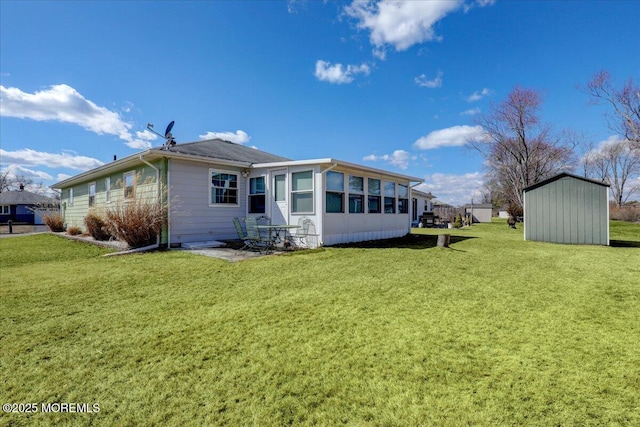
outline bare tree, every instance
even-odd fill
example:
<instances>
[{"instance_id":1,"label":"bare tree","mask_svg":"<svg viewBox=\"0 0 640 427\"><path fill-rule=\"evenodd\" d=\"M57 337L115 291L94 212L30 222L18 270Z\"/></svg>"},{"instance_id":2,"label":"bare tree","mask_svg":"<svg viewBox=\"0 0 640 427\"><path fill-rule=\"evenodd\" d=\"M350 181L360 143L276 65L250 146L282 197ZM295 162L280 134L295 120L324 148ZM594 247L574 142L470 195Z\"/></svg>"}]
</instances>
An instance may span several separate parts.
<instances>
[{"instance_id":1,"label":"bare tree","mask_svg":"<svg viewBox=\"0 0 640 427\"><path fill-rule=\"evenodd\" d=\"M609 73L603 70L595 74L592 79L588 82L586 88L581 90L592 97L592 101L597 104L607 104L614 110L606 114L607 123L610 129L627 141L635 149L640 149L640 87L634 84L632 77L620 88L616 88Z\"/></svg>"},{"instance_id":2,"label":"bare tree","mask_svg":"<svg viewBox=\"0 0 640 427\"><path fill-rule=\"evenodd\" d=\"M640 173L640 150L632 148L626 140L614 140L616 141L604 143L599 149L591 151L585 158L586 169L590 176L596 179L606 181L611 185L614 201L619 208L626 202L633 193L639 190L638 186L629 185Z\"/></svg>"},{"instance_id":3,"label":"bare tree","mask_svg":"<svg viewBox=\"0 0 640 427\"><path fill-rule=\"evenodd\" d=\"M8 191L11 189L13 182L12 167L8 167L6 170L0 173L0 193L5 192L3 191Z\"/></svg>"},{"instance_id":4,"label":"bare tree","mask_svg":"<svg viewBox=\"0 0 640 427\"><path fill-rule=\"evenodd\" d=\"M569 134L564 133L554 134L550 125L540 123L539 112L542 102L540 94L533 90L517 87L497 106L493 106L489 114L479 116L475 122L485 130L485 141L469 143L485 157L488 180L491 184L495 196L521 208L523 204L523 191L526 187L562 171L572 169L576 142Z\"/></svg>"}]
</instances>

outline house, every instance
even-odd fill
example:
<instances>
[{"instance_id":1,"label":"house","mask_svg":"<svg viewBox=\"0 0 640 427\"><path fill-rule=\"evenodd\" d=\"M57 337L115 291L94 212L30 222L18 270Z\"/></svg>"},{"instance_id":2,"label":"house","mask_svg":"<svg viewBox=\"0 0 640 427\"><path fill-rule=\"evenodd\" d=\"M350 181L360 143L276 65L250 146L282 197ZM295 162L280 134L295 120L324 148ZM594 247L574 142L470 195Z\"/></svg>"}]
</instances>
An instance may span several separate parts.
<instances>
[{"instance_id":1,"label":"house","mask_svg":"<svg viewBox=\"0 0 640 427\"><path fill-rule=\"evenodd\" d=\"M473 222L488 223L492 222L492 216L493 208L492 204L468 204L464 206L465 210L465 214L471 215Z\"/></svg>"},{"instance_id":2,"label":"house","mask_svg":"<svg viewBox=\"0 0 640 427\"><path fill-rule=\"evenodd\" d=\"M20 190L14 191L7 191L0 193L0 223L6 223L9 221L16 223L32 225L39 225L44 224L43 217L50 213L59 213L59 205L58 201L52 198L24 190L24 186L20 185Z\"/></svg>"},{"instance_id":3,"label":"house","mask_svg":"<svg viewBox=\"0 0 640 427\"><path fill-rule=\"evenodd\" d=\"M411 189L412 205L411 209L412 215L412 225L417 227L420 220L420 216L428 212L433 212L433 207L432 202L435 196L429 192L425 192L415 189Z\"/></svg>"},{"instance_id":4,"label":"house","mask_svg":"<svg viewBox=\"0 0 640 427\"><path fill-rule=\"evenodd\" d=\"M528 240L572 244L588 244L609 245L609 184L566 173L562 173L553 177L535 184L524 189L524 239Z\"/></svg>"},{"instance_id":5,"label":"house","mask_svg":"<svg viewBox=\"0 0 640 427\"><path fill-rule=\"evenodd\" d=\"M83 219L91 209L98 212L134 199L156 200L166 197L169 222L161 237L161 244L171 247L178 247L185 243L238 238L232 221L234 217L268 215L274 224L296 224L304 216L313 221L318 246L397 237L410 233L411 186L420 183L422 179L329 158L305 160L294 160L218 139L190 143L172 144L146 150L77 175L53 185L61 190L62 214L67 225L83 227Z\"/></svg>"}]
</instances>

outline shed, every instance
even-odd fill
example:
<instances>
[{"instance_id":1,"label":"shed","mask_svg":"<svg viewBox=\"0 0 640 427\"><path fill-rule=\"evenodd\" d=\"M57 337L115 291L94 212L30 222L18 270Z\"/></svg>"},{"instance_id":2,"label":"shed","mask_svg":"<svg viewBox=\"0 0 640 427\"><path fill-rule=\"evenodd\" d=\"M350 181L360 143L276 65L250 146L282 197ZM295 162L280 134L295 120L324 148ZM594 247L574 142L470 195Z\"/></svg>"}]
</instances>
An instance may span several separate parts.
<instances>
[{"instance_id":1,"label":"shed","mask_svg":"<svg viewBox=\"0 0 640 427\"><path fill-rule=\"evenodd\" d=\"M488 223L492 222L492 214L493 208L492 204L469 204L464 206L466 214L472 216L473 222Z\"/></svg>"},{"instance_id":2,"label":"shed","mask_svg":"<svg viewBox=\"0 0 640 427\"><path fill-rule=\"evenodd\" d=\"M586 244L609 245L609 184L566 173L562 173L553 177L535 184L524 189L524 239L529 240L570 244Z\"/></svg>"}]
</instances>

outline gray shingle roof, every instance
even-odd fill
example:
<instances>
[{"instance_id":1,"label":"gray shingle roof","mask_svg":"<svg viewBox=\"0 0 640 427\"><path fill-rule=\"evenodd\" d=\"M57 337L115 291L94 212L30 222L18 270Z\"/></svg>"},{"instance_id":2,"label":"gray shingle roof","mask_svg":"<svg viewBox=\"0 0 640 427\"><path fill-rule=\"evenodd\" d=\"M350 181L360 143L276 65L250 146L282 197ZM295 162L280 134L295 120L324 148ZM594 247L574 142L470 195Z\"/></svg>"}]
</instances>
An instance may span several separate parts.
<instances>
[{"instance_id":1,"label":"gray shingle roof","mask_svg":"<svg viewBox=\"0 0 640 427\"><path fill-rule=\"evenodd\" d=\"M269 153L249 147L219 139L208 140L181 144L179 143L170 147L155 148L150 151L162 151L218 159L253 163L263 163L287 161L292 160L287 158Z\"/></svg>"},{"instance_id":2,"label":"gray shingle roof","mask_svg":"<svg viewBox=\"0 0 640 427\"><path fill-rule=\"evenodd\" d=\"M57 204L57 201L49 197L26 191L6 191L1 193L0 194L0 205L25 205L48 204Z\"/></svg>"}]
</instances>

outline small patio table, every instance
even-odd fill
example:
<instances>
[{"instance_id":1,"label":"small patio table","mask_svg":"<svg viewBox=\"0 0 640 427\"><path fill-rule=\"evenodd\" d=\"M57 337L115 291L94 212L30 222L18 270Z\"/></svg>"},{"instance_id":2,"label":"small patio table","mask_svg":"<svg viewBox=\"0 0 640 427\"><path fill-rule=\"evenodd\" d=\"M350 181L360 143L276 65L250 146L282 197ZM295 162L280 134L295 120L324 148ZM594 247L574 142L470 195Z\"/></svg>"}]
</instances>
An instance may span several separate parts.
<instances>
[{"instance_id":1,"label":"small patio table","mask_svg":"<svg viewBox=\"0 0 640 427\"><path fill-rule=\"evenodd\" d=\"M300 225L278 224L272 224L268 225L259 225L256 227L260 230L267 230L272 238L273 246L274 246L282 242L280 235L281 232L286 232L295 229L300 228Z\"/></svg>"}]
</instances>

